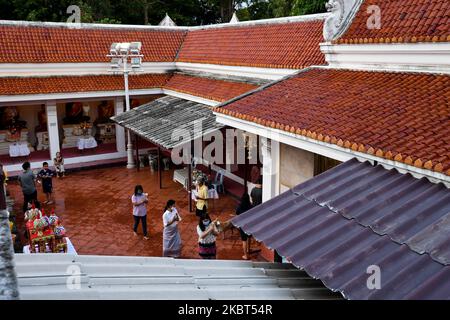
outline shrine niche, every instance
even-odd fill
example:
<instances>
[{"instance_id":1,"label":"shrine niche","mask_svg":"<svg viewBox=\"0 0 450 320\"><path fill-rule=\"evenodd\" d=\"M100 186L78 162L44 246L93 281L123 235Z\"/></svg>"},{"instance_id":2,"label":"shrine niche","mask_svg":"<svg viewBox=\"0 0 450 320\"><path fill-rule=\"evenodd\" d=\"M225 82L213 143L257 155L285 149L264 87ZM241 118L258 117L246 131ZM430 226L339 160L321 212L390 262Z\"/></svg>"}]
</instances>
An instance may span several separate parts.
<instances>
[{"instance_id":1,"label":"shrine niche","mask_svg":"<svg viewBox=\"0 0 450 320\"><path fill-rule=\"evenodd\" d=\"M37 139L36 150L48 150L49 148L49 140L47 122L47 116L45 108L45 105L42 105L40 110L37 115L38 123L39 124L35 127L36 141Z\"/></svg>"},{"instance_id":2,"label":"shrine niche","mask_svg":"<svg viewBox=\"0 0 450 320\"><path fill-rule=\"evenodd\" d=\"M65 116L63 119L63 127L64 137L63 139L62 148L69 148L78 147L80 144L80 140L93 139L92 134L92 125L90 121L91 118L89 114L90 110L90 106L87 104L83 104L80 102L76 102L72 103L67 103L65 106Z\"/></svg>"},{"instance_id":3,"label":"shrine niche","mask_svg":"<svg viewBox=\"0 0 450 320\"><path fill-rule=\"evenodd\" d=\"M98 107L98 117L94 124L96 128L96 139L103 143L115 143L116 139L115 125L110 118L114 116L114 105L112 101L102 101Z\"/></svg>"},{"instance_id":4,"label":"shrine niche","mask_svg":"<svg viewBox=\"0 0 450 320\"><path fill-rule=\"evenodd\" d=\"M0 108L0 154L8 154L12 157L24 156L28 156L34 149L28 141L28 135L27 122L21 119L19 111L17 107L12 106Z\"/></svg>"}]
</instances>

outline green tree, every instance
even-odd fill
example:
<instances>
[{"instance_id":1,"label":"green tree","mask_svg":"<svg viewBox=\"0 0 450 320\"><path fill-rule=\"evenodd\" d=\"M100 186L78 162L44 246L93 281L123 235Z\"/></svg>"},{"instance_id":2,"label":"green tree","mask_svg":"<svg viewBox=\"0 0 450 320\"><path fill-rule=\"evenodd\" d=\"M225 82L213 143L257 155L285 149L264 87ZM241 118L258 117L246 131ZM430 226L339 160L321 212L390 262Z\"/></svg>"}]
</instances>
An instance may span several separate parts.
<instances>
[{"instance_id":1,"label":"green tree","mask_svg":"<svg viewBox=\"0 0 450 320\"><path fill-rule=\"evenodd\" d=\"M302 15L318 13L326 12L326 8L325 5L327 2L327 0L294 0L292 11L293 15Z\"/></svg>"}]
</instances>

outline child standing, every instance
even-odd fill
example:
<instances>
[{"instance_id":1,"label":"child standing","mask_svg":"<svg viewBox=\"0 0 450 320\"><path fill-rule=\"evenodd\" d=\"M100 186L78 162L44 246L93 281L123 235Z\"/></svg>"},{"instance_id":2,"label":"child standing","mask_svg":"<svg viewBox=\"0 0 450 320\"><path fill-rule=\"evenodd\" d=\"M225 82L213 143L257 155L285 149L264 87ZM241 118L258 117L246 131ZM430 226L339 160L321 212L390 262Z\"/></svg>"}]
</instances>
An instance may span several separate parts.
<instances>
[{"instance_id":1,"label":"child standing","mask_svg":"<svg viewBox=\"0 0 450 320\"><path fill-rule=\"evenodd\" d=\"M43 167L39 173L38 176L41 180L42 181L43 191L48 199L43 203L47 204L51 204L53 203L52 198L52 193L53 189L52 184L53 171L49 169L48 163L44 161L43 166Z\"/></svg>"},{"instance_id":2,"label":"child standing","mask_svg":"<svg viewBox=\"0 0 450 320\"><path fill-rule=\"evenodd\" d=\"M55 157L54 160L53 160L57 175L57 178L61 177L60 176L64 177L65 175L64 162L64 158L62 157L60 152L57 152Z\"/></svg>"}]
</instances>

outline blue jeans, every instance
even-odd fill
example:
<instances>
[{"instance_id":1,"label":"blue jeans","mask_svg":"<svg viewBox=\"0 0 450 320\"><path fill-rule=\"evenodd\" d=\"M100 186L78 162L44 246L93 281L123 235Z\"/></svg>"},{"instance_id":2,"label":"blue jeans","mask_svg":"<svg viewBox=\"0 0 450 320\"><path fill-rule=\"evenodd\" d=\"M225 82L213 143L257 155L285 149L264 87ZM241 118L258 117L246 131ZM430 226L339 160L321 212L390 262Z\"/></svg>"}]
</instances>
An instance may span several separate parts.
<instances>
[{"instance_id":1,"label":"blue jeans","mask_svg":"<svg viewBox=\"0 0 450 320\"><path fill-rule=\"evenodd\" d=\"M134 218L134 224L133 231L137 233L138 226L140 221L142 221L142 227L144 236L147 236L147 215L143 216L133 216Z\"/></svg>"}]
</instances>

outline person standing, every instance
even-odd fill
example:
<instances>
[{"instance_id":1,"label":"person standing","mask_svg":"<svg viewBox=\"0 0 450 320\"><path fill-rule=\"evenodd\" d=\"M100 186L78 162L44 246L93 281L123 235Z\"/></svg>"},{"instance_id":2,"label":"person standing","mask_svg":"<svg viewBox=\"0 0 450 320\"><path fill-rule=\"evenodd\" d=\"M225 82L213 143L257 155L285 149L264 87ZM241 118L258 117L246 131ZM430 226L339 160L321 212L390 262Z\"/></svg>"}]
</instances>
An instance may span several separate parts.
<instances>
[{"instance_id":1,"label":"person standing","mask_svg":"<svg viewBox=\"0 0 450 320\"><path fill-rule=\"evenodd\" d=\"M195 200L196 198L196 216L201 217L207 214L207 206L208 192L208 188L205 184L205 182L204 178L199 178L198 183L197 190Z\"/></svg>"},{"instance_id":2,"label":"person standing","mask_svg":"<svg viewBox=\"0 0 450 320\"><path fill-rule=\"evenodd\" d=\"M28 161L22 164L23 171L18 178L22 191L24 197L23 212L27 211L29 202L37 201L37 190L35 185L36 177L30 168L31 166Z\"/></svg>"},{"instance_id":3,"label":"person standing","mask_svg":"<svg viewBox=\"0 0 450 320\"><path fill-rule=\"evenodd\" d=\"M142 185L136 185L135 188L134 193L131 198L132 203L133 207L134 227L133 228L135 236L138 236L137 231L140 222L142 223L142 227L144 236L144 240L148 240L147 225L147 212L148 194L144 193Z\"/></svg>"},{"instance_id":4,"label":"person standing","mask_svg":"<svg viewBox=\"0 0 450 320\"><path fill-rule=\"evenodd\" d=\"M53 160L55 168L57 174L57 178L61 177L65 177L64 160L64 158L62 157L60 152L58 152L57 151L56 156Z\"/></svg>"},{"instance_id":5,"label":"person standing","mask_svg":"<svg viewBox=\"0 0 450 320\"><path fill-rule=\"evenodd\" d=\"M199 244L199 254L202 259L216 259L216 238L219 233L216 222L211 222L211 219L208 214L204 214L199 220L199 223L197 227L197 231L199 238L198 240Z\"/></svg>"},{"instance_id":6,"label":"person standing","mask_svg":"<svg viewBox=\"0 0 450 320\"><path fill-rule=\"evenodd\" d=\"M43 162L43 167L39 173L38 176L41 180L44 194L45 194L47 199L44 203L45 204L52 204L53 202L52 198L53 188L52 183L53 171L49 169L49 167L48 162Z\"/></svg>"},{"instance_id":7,"label":"person standing","mask_svg":"<svg viewBox=\"0 0 450 320\"><path fill-rule=\"evenodd\" d=\"M257 181L254 187L251 192L250 197L251 195L252 206L255 207L261 204L262 202L262 177L260 176Z\"/></svg>"},{"instance_id":8,"label":"person standing","mask_svg":"<svg viewBox=\"0 0 450 320\"><path fill-rule=\"evenodd\" d=\"M243 254L242 258L245 260L249 260L248 254L250 254L250 248L251 236L247 235L242 229L243 228L239 228L240 235L242 243L244 256ZM244 213L250 209L252 208L251 202L250 201L250 197L247 192L243 192L245 193L242 195L240 203L236 210L236 215L239 215Z\"/></svg>"},{"instance_id":9,"label":"person standing","mask_svg":"<svg viewBox=\"0 0 450 320\"><path fill-rule=\"evenodd\" d=\"M180 234L178 228L178 223L182 220L175 206L175 200L169 200L166 205L163 216L163 223L164 227L163 234L163 256L176 258L180 257L181 253L182 243Z\"/></svg>"}]
</instances>

